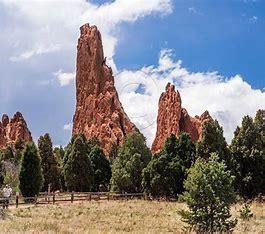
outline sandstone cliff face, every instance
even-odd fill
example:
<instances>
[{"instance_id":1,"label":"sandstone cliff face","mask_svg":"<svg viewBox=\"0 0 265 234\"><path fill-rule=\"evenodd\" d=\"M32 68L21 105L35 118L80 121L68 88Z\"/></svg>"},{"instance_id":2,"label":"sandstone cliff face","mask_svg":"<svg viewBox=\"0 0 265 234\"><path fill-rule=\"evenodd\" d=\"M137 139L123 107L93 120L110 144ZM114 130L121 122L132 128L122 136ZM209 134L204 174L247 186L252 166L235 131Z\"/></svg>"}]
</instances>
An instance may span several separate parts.
<instances>
[{"instance_id":1,"label":"sandstone cliff face","mask_svg":"<svg viewBox=\"0 0 265 234\"><path fill-rule=\"evenodd\" d=\"M81 32L77 47L77 58L76 81L76 109L73 121L73 135L82 133L89 139L96 136L101 143L105 153L109 152L113 143L119 145L123 142L126 135L135 131L136 127L131 122L125 112L119 100L117 92L114 86L114 78L112 73L112 69L105 64L102 44L101 35L96 26L89 26L89 24L85 24L80 28Z\"/></svg>"},{"instance_id":2,"label":"sandstone cliff face","mask_svg":"<svg viewBox=\"0 0 265 234\"><path fill-rule=\"evenodd\" d=\"M182 108L181 99L179 92L175 90L174 85L168 83L166 87L166 91L162 93L159 102L159 107L157 121L157 130L155 139L152 145L152 152L155 153L161 150L166 140L171 134L175 134L177 136L182 132L186 132L190 134L192 141L200 141L202 136L202 131L204 123L208 121L214 121L208 112L209 111L205 111L200 117L198 116L194 117L190 117L186 109Z\"/></svg>"},{"instance_id":3,"label":"sandstone cliff face","mask_svg":"<svg viewBox=\"0 0 265 234\"><path fill-rule=\"evenodd\" d=\"M9 120L9 118L5 113L2 117L2 123L0 120L0 148L5 148L8 144L12 144L16 142L19 139L25 142L29 142L33 140L32 139L31 133L28 128L26 122L23 117L21 113L17 112L11 120Z\"/></svg>"}]
</instances>

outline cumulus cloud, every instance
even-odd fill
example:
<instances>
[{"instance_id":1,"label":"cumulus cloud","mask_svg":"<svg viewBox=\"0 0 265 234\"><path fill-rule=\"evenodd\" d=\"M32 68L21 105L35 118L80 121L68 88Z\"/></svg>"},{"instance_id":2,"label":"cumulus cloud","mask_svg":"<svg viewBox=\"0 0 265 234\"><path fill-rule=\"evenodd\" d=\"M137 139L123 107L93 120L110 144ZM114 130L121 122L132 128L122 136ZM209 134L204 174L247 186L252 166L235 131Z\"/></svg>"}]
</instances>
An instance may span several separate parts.
<instances>
[{"instance_id":1,"label":"cumulus cloud","mask_svg":"<svg viewBox=\"0 0 265 234\"><path fill-rule=\"evenodd\" d=\"M45 49L45 45L49 42L66 50L69 49L74 53L74 47L78 33L78 28L83 24L88 22L97 25L103 35L103 42L105 53L108 58L112 59L118 39L115 35L117 27L121 22L134 22L140 18L144 17L153 13L157 12L163 15L170 13L172 10L172 0L151 0L147 1L139 0L122 0L110 1L101 5L94 4L90 1L82 0L52 1L31 1L9 0L1 0L11 21L20 21L20 24L14 25L12 29L8 28L11 32L4 35L10 35L10 43L16 44L19 38L19 46L16 46L15 51L17 54L17 50L24 50L17 56L12 55L10 59L13 61L19 61L27 59L35 55L46 53L54 51L54 48ZM108 62L115 67L113 61ZM21 32L21 26L25 29ZM26 30L27 35L24 34Z\"/></svg>"},{"instance_id":2,"label":"cumulus cloud","mask_svg":"<svg viewBox=\"0 0 265 234\"><path fill-rule=\"evenodd\" d=\"M126 23L133 23L149 15L154 14L161 18L170 13L173 7L173 0L109 0L102 4L98 4L91 0L65 0L55 1L49 0L45 1L39 0L30 1L12 0L0 0L0 22L1 34L5 36L0 38L0 47L1 59L0 67L1 71L0 87L1 111L12 112L18 109L28 116L27 121L34 135L41 135L43 130L50 132L54 137L54 144L64 144L70 139L70 131L62 131L65 122L70 122L73 114L75 98L73 86L68 86L73 80L75 69L76 49L77 39L79 35L79 27L84 24L97 25L102 34L104 51L108 63L116 73L117 71L113 58L116 46L119 41L121 32L118 25ZM65 89L57 89L57 80ZM42 105L41 111L35 111ZM45 123L40 127L39 122ZM31 89L30 96L27 90Z\"/></svg>"},{"instance_id":3,"label":"cumulus cloud","mask_svg":"<svg viewBox=\"0 0 265 234\"><path fill-rule=\"evenodd\" d=\"M239 75L231 77L223 77L217 72L192 72L185 68L180 60L175 60L172 51L166 49L161 51L157 66L152 66L144 67L136 71L125 70L117 74L116 84L122 102L125 109L132 120L145 135L150 146L155 136L156 128L156 122L158 107L158 102L160 95L164 90L168 82L174 83L177 89L179 90L182 97L182 106L187 109L192 116L198 115L202 114L205 110L209 111L213 117L217 119L223 127L226 139L230 142L236 126L240 124L242 117L247 114L253 116L258 109L265 108L265 94L262 90L254 89ZM138 86L144 86L140 91Z\"/></svg>"},{"instance_id":4,"label":"cumulus cloud","mask_svg":"<svg viewBox=\"0 0 265 234\"><path fill-rule=\"evenodd\" d=\"M65 73L61 70L63 69L58 70L58 71L54 73L55 78L59 81L60 85L61 86L65 86L70 84L75 78L75 73Z\"/></svg>"}]
</instances>

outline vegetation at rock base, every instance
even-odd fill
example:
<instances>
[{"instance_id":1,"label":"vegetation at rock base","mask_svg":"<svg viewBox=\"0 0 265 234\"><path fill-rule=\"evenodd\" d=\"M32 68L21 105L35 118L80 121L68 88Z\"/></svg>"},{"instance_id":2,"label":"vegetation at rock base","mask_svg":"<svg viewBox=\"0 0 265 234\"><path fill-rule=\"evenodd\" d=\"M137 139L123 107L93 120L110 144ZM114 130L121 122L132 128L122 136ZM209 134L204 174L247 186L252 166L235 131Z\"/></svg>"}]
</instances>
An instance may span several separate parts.
<instances>
[{"instance_id":1,"label":"vegetation at rock base","mask_svg":"<svg viewBox=\"0 0 265 234\"><path fill-rule=\"evenodd\" d=\"M151 158L151 153L149 149L146 145L146 140L142 134L138 133L135 133L127 136L124 143L119 150L117 158L116 157L114 161L112 167L111 190L117 192L143 192L142 183L142 171L147 165Z\"/></svg>"},{"instance_id":2,"label":"vegetation at rock base","mask_svg":"<svg viewBox=\"0 0 265 234\"><path fill-rule=\"evenodd\" d=\"M235 162L235 166L236 176L235 185L236 189L241 196L245 198L251 198L256 196L259 194L265 194L265 127L265 111L259 110L254 121L250 116L245 116L242 121L242 125L236 129L230 148Z\"/></svg>"},{"instance_id":3,"label":"vegetation at rock base","mask_svg":"<svg viewBox=\"0 0 265 234\"><path fill-rule=\"evenodd\" d=\"M92 191L108 191L109 187L109 183L111 178L111 168L110 163L106 158L106 157L103 152L103 151L99 146L95 145L91 150L89 154L89 158L90 158L94 174L94 179L92 187Z\"/></svg>"},{"instance_id":4,"label":"vegetation at rock base","mask_svg":"<svg viewBox=\"0 0 265 234\"><path fill-rule=\"evenodd\" d=\"M60 185L60 175L59 166L53 151L53 147L52 142L50 136L46 133L45 135L41 136L40 137L38 141L38 146L39 152L41 159L41 163L44 180L43 184L42 191L48 191L49 184L50 186L51 191L59 190L61 186Z\"/></svg>"},{"instance_id":5,"label":"vegetation at rock base","mask_svg":"<svg viewBox=\"0 0 265 234\"><path fill-rule=\"evenodd\" d=\"M175 135L171 135L167 140L162 151L156 154L149 163L147 167L143 171L143 179L142 184L145 192L150 195L154 197L164 196L169 197L175 197L183 192L183 182L187 175L187 171L191 166L195 160L195 155L196 151L195 146L188 134L182 133L178 139Z\"/></svg>"},{"instance_id":6,"label":"vegetation at rock base","mask_svg":"<svg viewBox=\"0 0 265 234\"><path fill-rule=\"evenodd\" d=\"M79 135L73 138L71 143L68 146L64 158L64 177L68 191L90 191L94 180L93 175L93 170L87 146L87 141L83 135Z\"/></svg>"},{"instance_id":7,"label":"vegetation at rock base","mask_svg":"<svg viewBox=\"0 0 265 234\"><path fill-rule=\"evenodd\" d=\"M36 195L38 195L42 187L43 183L43 176L41 166L41 159L39 155L38 150L34 143L28 143L25 147L22 158L21 169L19 177L20 183L19 187L21 192L24 197L33 197Z\"/></svg>"}]
</instances>

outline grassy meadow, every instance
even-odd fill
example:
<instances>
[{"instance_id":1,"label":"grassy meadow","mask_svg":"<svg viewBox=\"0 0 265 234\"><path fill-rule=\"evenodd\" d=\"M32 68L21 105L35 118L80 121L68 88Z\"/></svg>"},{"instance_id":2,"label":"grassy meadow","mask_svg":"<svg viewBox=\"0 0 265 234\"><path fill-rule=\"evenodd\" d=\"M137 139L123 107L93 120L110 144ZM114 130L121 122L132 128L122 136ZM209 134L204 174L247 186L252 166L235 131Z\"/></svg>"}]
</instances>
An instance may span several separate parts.
<instances>
[{"instance_id":1,"label":"grassy meadow","mask_svg":"<svg viewBox=\"0 0 265 234\"><path fill-rule=\"evenodd\" d=\"M183 228L185 224L180 220L177 210L185 208L185 204L172 202L158 201L130 200L128 201L95 201L80 203L68 204L60 204L40 206L23 207L17 209L12 206L8 211L4 220L0 220L0 233L123 233L127 232L138 233L183 233ZM251 220L243 222L240 219L234 233L265 233L265 205L260 203L252 203L251 208L254 216ZM240 205L232 206L232 215L238 217L238 212Z\"/></svg>"}]
</instances>

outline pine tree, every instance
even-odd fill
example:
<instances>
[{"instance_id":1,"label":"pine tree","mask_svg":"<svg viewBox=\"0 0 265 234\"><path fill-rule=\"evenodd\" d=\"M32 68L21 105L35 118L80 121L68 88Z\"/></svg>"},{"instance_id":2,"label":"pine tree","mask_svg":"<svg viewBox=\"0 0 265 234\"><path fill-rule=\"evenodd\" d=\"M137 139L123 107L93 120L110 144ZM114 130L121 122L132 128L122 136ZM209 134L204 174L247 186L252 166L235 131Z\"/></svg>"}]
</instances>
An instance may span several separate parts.
<instances>
[{"instance_id":1,"label":"pine tree","mask_svg":"<svg viewBox=\"0 0 265 234\"><path fill-rule=\"evenodd\" d=\"M246 198L251 198L260 194L265 194L265 151L264 132L263 127L265 123L265 119L261 116L262 112L258 111L254 122L251 117L247 116L243 118L241 127L238 127L236 131L230 147L232 152L233 157L235 161L236 179L235 186L240 195Z\"/></svg>"},{"instance_id":2,"label":"pine tree","mask_svg":"<svg viewBox=\"0 0 265 234\"><path fill-rule=\"evenodd\" d=\"M43 172L44 180L43 186L42 189L44 191L48 191L48 187L50 184L50 188L52 192L53 191L60 189L60 175L58 162L53 152L53 148L51 139L48 133L47 132L44 136L40 136L38 143L39 152L41 159L41 164Z\"/></svg>"},{"instance_id":3,"label":"pine tree","mask_svg":"<svg viewBox=\"0 0 265 234\"><path fill-rule=\"evenodd\" d=\"M111 190L117 192L142 192L143 190L141 183L142 179L142 171L147 165L151 158L151 153L149 149L146 145L146 140L142 134L138 133L135 133L127 136L123 145L119 150L118 157L114 160L112 168Z\"/></svg>"},{"instance_id":4,"label":"pine tree","mask_svg":"<svg viewBox=\"0 0 265 234\"><path fill-rule=\"evenodd\" d=\"M42 187L43 183L43 176L41 166L41 159L38 152L37 148L34 143L30 143L28 144L27 144L23 153L22 160L21 169L19 177L20 181L20 190L23 196L26 197L33 197L36 195L38 195Z\"/></svg>"},{"instance_id":5,"label":"pine tree","mask_svg":"<svg viewBox=\"0 0 265 234\"><path fill-rule=\"evenodd\" d=\"M94 174L93 169L89 155L89 147L85 138L83 135L78 135L73 137L70 144L67 147L64 159L64 166L63 168L65 181L68 191L74 191L81 192L90 191L93 184L93 180L94 180L93 176Z\"/></svg>"},{"instance_id":6,"label":"pine tree","mask_svg":"<svg viewBox=\"0 0 265 234\"><path fill-rule=\"evenodd\" d=\"M184 184L186 190L181 198L186 201L189 209L188 211L182 209L179 213L182 217L183 221L188 224L188 228L198 233L224 233L229 232L236 226L236 220L231 220L230 209L231 204L235 201L235 194L233 184L234 178L228 170L224 162L221 162L216 154L212 154L208 161L201 158L200 157L189 171L187 179Z\"/></svg>"},{"instance_id":7,"label":"pine tree","mask_svg":"<svg viewBox=\"0 0 265 234\"><path fill-rule=\"evenodd\" d=\"M212 153L217 153L219 157L217 157L221 160L225 160L224 161L233 175L235 175L235 161L231 154L231 152L227 143L223 135L223 129L219 124L217 120L216 120L212 122L206 122L203 127L202 137L201 141L197 143L197 158L201 157L207 159L209 158Z\"/></svg>"},{"instance_id":8,"label":"pine tree","mask_svg":"<svg viewBox=\"0 0 265 234\"><path fill-rule=\"evenodd\" d=\"M189 169L195 160L195 146L190 137L187 133L181 133L178 139L175 135L172 135L167 139L163 148L159 153L154 156L148 165L143 171L143 179L142 184L146 193L151 195L154 197L160 196L173 197L177 196L183 192L183 182L187 175L187 169Z\"/></svg>"},{"instance_id":9,"label":"pine tree","mask_svg":"<svg viewBox=\"0 0 265 234\"><path fill-rule=\"evenodd\" d=\"M104 154L102 149L97 145L95 145L91 150L89 154L89 158L90 158L94 174L94 180L92 188L92 191L107 191L108 189L109 184L111 176L111 170L110 163L106 158Z\"/></svg>"}]
</instances>

